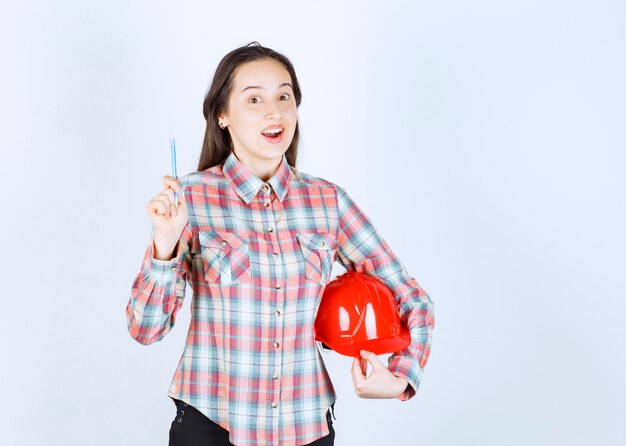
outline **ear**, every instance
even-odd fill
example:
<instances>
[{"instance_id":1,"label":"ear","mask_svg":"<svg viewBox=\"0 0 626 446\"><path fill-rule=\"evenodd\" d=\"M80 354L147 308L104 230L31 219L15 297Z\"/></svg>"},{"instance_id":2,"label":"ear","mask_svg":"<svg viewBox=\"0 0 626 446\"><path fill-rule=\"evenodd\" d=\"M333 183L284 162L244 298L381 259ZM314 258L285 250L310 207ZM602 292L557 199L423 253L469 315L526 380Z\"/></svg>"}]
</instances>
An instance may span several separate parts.
<instances>
[{"instance_id":1,"label":"ear","mask_svg":"<svg viewBox=\"0 0 626 446\"><path fill-rule=\"evenodd\" d=\"M223 123L224 127L227 127L229 124L229 120L227 115L223 113L221 114L219 114L217 118L218 125L220 124L218 123Z\"/></svg>"}]
</instances>

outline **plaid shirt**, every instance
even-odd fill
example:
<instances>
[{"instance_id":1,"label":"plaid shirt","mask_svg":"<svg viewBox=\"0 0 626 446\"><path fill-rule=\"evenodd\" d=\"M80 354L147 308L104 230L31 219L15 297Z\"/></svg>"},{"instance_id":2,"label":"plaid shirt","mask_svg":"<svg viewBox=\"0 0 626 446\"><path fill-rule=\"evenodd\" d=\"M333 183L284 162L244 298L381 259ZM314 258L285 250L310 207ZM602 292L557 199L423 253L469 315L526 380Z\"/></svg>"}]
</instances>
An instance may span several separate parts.
<instances>
[{"instance_id":1,"label":"plaid shirt","mask_svg":"<svg viewBox=\"0 0 626 446\"><path fill-rule=\"evenodd\" d=\"M229 431L230 442L236 445L303 445L329 434L326 413L337 396L321 355L321 343L314 340L314 322L325 284L330 280L333 261L337 259L344 268L377 276L393 291L401 318L410 330L412 342L408 347L388 357L388 370L408 381L407 390L397 399L406 400L414 396L428 358L434 321L433 305L428 295L410 275L362 211L339 185L301 172L288 165L285 155L274 177L265 182L254 175L231 153L224 163L202 171L190 173L180 179L189 212L189 222L182 234L172 260L154 260L153 230L139 273L134 280L126 312L129 334L141 344L150 344L163 338L173 328L177 311L182 307L187 282L192 287L191 320L185 348L169 387L168 396L186 402Z\"/></svg>"}]
</instances>

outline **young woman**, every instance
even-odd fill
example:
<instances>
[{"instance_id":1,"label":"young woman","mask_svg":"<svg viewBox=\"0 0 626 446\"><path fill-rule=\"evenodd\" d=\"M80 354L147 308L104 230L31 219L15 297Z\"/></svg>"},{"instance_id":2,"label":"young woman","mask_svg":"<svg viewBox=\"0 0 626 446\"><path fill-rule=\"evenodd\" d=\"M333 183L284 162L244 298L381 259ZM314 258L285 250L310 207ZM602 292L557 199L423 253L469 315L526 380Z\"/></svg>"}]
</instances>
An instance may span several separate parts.
<instances>
[{"instance_id":1,"label":"young woman","mask_svg":"<svg viewBox=\"0 0 626 446\"><path fill-rule=\"evenodd\" d=\"M297 110L302 98L294 67L286 57L255 42L227 53L218 66L202 108L207 123L198 170L178 179L166 175L163 179L164 189L146 204L154 226L140 270L133 283L126 311L130 335L143 345L161 340L173 327L177 311L182 306L187 282L193 290L192 312L186 345L168 391L178 410L170 428L170 445L333 445L335 434L329 408L334 408L336 394L313 334L314 321L325 284L329 281L334 259L346 268L379 277L393 291L401 316L411 333L412 344L389 357L387 367L370 351L353 360L352 375L357 396L364 398L396 398L404 401L414 396L429 355L434 316L432 302L375 229L369 219L338 184L296 170L299 135ZM368 361L374 368L366 378Z\"/></svg>"}]
</instances>

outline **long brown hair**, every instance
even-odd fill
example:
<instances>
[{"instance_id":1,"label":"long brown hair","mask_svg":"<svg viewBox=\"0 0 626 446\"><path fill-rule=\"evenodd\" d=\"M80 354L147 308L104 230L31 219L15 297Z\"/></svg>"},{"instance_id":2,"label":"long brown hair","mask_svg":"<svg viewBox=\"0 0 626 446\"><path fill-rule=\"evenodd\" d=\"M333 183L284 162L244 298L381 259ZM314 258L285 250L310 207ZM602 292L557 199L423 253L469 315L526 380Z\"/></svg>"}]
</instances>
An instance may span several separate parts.
<instances>
[{"instance_id":1,"label":"long brown hair","mask_svg":"<svg viewBox=\"0 0 626 446\"><path fill-rule=\"evenodd\" d=\"M291 76L292 86L297 107L301 104L301 91L293 65L287 57L269 48L261 46L258 42L254 41L246 45L235 49L222 58L216 70L210 87L204 98L203 107L203 114L207 123L201 152L198 165L198 172L224 162L232 150L232 140L228 131L220 129L217 119L218 115L228 111L228 102L234 79L233 73L242 64L264 58L271 58L281 63ZM297 122L293 139L285 155L290 166L296 167L297 152L300 136Z\"/></svg>"}]
</instances>

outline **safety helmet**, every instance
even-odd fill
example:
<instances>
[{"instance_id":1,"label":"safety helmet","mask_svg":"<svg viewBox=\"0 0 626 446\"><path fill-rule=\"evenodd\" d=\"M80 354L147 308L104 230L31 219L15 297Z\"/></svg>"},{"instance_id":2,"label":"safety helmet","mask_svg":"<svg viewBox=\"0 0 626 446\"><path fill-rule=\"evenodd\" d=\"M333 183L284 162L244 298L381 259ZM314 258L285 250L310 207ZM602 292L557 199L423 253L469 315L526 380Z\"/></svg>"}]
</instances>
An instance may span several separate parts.
<instances>
[{"instance_id":1,"label":"safety helmet","mask_svg":"<svg viewBox=\"0 0 626 446\"><path fill-rule=\"evenodd\" d=\"M346 356L361 357L360 352L363 349L377 354L392 353L403 349L409 345L411 340L409 331L400 319L397 306L392 291L379 279L362 272L348 271L326 284L314 323L315 339L331 349Z\"/></svg>"}]
</instances>

